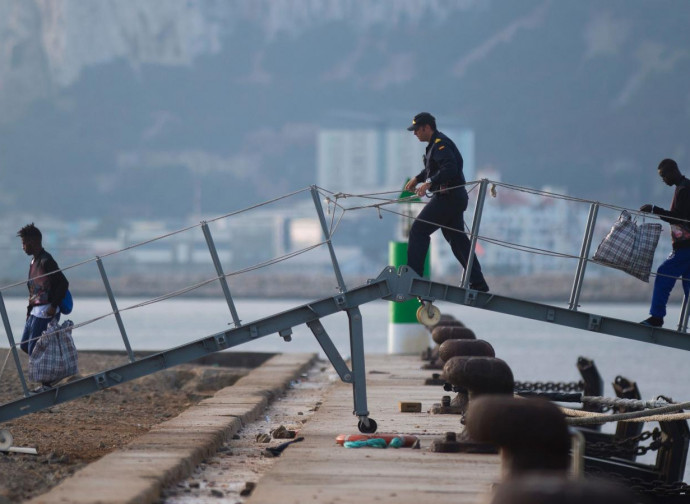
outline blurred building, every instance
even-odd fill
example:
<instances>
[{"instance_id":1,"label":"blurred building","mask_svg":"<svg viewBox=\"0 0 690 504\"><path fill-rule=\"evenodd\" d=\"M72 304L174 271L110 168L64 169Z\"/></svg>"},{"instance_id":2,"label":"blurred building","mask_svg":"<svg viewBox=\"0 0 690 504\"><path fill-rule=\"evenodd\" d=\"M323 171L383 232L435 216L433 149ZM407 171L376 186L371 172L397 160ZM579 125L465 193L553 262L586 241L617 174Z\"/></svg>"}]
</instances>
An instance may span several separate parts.
<instances>
[{"instance_id":1,"label":"blurred building","mask_svg":"<svg viewBox=\"0 0 690 504\"><path fill-rule=\"evenodd\" d=\"M423 168L422 157L425 152L426 144L418 141L412 133L402 128L324 128L317 133L317 185L335 192L364 193L387 191L399 191L407 179L417 174ZM475 157L474 132L469 129L451 128L441 130L455 142L463 157L464 166L463 170L467 181L472 181L475 173Z\"/></svg>"}]
</instances>

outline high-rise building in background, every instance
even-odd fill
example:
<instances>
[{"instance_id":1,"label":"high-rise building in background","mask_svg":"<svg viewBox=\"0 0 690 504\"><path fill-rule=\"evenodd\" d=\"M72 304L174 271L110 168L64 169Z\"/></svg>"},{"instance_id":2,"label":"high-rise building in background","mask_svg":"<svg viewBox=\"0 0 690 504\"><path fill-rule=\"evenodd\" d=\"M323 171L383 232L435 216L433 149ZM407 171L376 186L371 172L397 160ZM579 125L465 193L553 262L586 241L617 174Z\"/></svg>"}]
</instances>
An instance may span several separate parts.
<instances>
[{"instance_id":1,"label":"high-rise building in background","mask_svg":"<svg viewBox=\"0 0 690 504\"><path fill-rule=\"evenodd\" d=\"M317 185L336 192L362 193L400 190L406 179L415 175L422 169L422 157L425 151L426 144L419 142L413 134L403 128L335 128L320 130L317 136ZM463 156L465 177L468 182L474 179L475 167L474 131L468 129L452 128L448 129L440 129L455 142Z\"/></svg>"}]
</instances>

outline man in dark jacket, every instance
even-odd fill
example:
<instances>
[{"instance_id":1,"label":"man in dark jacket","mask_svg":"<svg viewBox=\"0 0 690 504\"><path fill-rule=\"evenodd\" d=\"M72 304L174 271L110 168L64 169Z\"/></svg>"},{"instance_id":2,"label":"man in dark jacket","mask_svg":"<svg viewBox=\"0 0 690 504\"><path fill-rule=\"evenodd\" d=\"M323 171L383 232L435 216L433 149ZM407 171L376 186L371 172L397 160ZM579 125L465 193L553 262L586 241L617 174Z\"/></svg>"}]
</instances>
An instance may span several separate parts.
<instances>
[{"instance_id":1,"label":"man in dark jacket","mask_svg":"<svg viewBox=\"0 0 690 504\"><path fill-rule=\"evenodd\" d=\"M669 186L676 186L670 209L666 210L651 204L644 204L639 211L653 213L670 224L673 250L669 256L658 268L654 286L649 318L640 323L658 328L662 326L670 293L674 286L677 279L682 278L682 284L686 297L690 290L690 181L682 175L676 162L671 159L663 159L658 167L658 172L663 181Z\"/></svg>"},{"instance_id":2,"label":"man in dark jacket","mask_svg":"<svg viewBox=\"0 0 690 504\"><path fill-rule=\"evenodd\" d=\"M451 139L436 129L436 119L426 111L416 115L408 129L422 142L427 142L426 153L424 157L424 169L406 184L405 190L423 196L431 190L432 196L411 227L408 244L408 264L419 276L423 276L424 263L428 251L431 234L441 227L444 238L449 242L455 257L466 269L470 251L470 241L464 231L464 223L463 214L468 205L468 195L464 186L463 159L458 149ZM478 259L475 256L469 278L471 289L488 292L489 288L482 273Z\"/></svg>"},{"instance_id":3,"label":"man in dark jacket","mask_svg":"<svg viewBox=\"0 0 690 504\"><path fill-rule=\"evenodd\" d=\"M51 255L42 247L42 235L39 229L32 223L21 228L17 234L21 239L24 252L33 257L30 265L27 285L29 292L27 311L27 317L20 347L24 352L31 355L37 340L46 329L51 319L60 319L59 306L66 294L68 287L68 281Z\"/></svg>"}]
</instances>

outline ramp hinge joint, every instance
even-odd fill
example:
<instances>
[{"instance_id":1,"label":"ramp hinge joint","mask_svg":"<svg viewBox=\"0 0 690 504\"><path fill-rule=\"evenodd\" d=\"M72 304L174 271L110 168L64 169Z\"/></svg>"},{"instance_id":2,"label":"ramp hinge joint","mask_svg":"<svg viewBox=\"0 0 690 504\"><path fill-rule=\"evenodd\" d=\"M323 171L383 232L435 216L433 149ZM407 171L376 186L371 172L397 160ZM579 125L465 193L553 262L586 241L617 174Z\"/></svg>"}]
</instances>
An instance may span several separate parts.
<instances>
[{"instance_id":1,"label":"ramp hinge joint","mask_svg":"<svg viewBox=\"0 0 690 504\"><path fill-rule=\"evenodd\" d=\"M94 375L95 382L99 389L104 389L108 387L108 382L107 377L105 373L102 373Z\"/></svg>"},{"instance_id":2,"label":"ramp hinge joint","mask_svg":"<svg viewBox=\"0 0 690 504\"><path fill-rule=\"evenodd\" d=\"M477 291L473 290L467 290L465 294L465 305L471 306L475 306L476 305L477 297Z\"/></svg>"}]
</instances>

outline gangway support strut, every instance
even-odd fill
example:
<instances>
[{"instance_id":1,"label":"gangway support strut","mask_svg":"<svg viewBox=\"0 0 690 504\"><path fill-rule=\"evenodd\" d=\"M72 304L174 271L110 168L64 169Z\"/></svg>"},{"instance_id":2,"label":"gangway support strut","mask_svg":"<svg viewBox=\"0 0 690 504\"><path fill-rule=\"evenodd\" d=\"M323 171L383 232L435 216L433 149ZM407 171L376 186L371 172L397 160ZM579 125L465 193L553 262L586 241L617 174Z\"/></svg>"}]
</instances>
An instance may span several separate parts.
<instances>
[{"instance_id":1,"label":"gangway support strut","mask_svg":"<svg viewBox=\"0 0 690 504\"><path fill-rule=\"evenodd\" d=\"M331 339L329 338L325 329L319 320L307 322L307 324L319 343L327 357L343 382L352 383L352 374L347 365L338 352Z\"/></svg>"}]
</instances>

